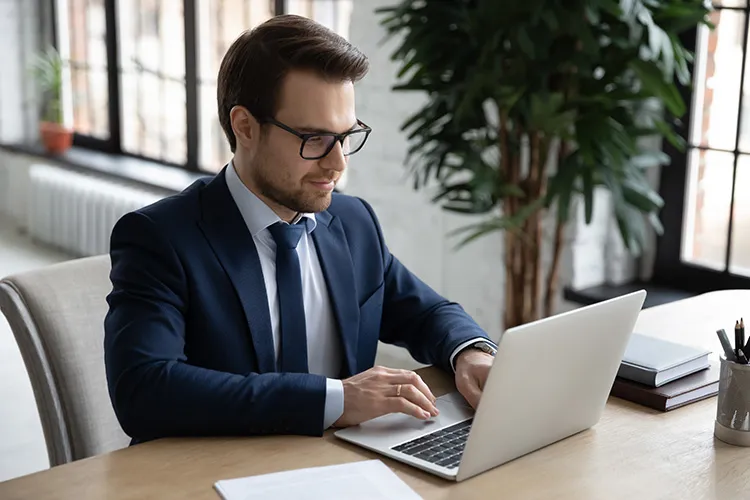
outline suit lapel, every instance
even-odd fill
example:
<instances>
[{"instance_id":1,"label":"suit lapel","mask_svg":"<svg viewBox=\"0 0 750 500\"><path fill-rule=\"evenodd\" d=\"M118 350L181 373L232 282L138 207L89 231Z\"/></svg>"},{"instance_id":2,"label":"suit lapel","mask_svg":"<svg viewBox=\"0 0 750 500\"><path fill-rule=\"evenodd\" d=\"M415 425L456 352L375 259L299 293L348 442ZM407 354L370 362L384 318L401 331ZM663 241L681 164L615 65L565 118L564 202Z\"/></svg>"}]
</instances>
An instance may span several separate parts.
<instances>
[{"instance_id":1,"label":"suit lapel","mask_svg":"<svg viewBox=\"0 0 750 500\"><path fill-rule=\"evenodd\" d=\"M357 373L357 363L356 358L359 324L359 311L355 286L353 265L347 242L340 220L326 211L316 214L316 219L319 223L312 233L334 311L346 359L347 377Z\"/></svg>"},{"instance_id":2,"label":"suit lapel","mask_svg":"<svg viewBox=\"0 0 750 500\"><path fill-rule=\"evenodd\" d=\"M233 284L243 308L250 330L252 340L257 357L258 369L262 373L275 371L275 354L267 296L260 261L256 247L239 210L235 204L226 183L224 169L203 190L201 194L202 217L199 224L210 245Z\"/></svg>"}]
</instances>

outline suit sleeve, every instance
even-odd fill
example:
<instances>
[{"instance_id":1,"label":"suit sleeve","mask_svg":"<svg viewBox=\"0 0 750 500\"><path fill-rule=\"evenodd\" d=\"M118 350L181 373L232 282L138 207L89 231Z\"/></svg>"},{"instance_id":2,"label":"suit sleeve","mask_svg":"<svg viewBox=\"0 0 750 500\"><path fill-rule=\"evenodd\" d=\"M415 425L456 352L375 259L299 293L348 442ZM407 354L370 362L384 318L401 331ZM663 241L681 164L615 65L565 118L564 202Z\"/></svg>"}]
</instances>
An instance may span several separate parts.
<instances>
[{"instance_id":1,"label":"suit sleeve","mask_svg":"<svg viewBox=\"0 0 750 500\"><path fill-rule=\"evenodd\" d=\"M379 237L384 268L384 300L380 340L384 342L407 348L414 359L421 363L436 365L452 373L453 369L451 359L458 347L470 340L481 338L489 341L487 334L465 311L459 304L446 300L407 269L389 250L385 243L379 223L371 206L361 199L373 220Z\"/></svg>"},{"instance_id":2,"label":"suit sleeve","mask_svg":"<svg viewBox=\"0 0 750 500\"><path fill-rule=\"evenodd\" d=\"M185 353L186 319L189 301L186 276L177 254L163 233L146 214L135 212L124 216L116 225L111 236L112 290L107 299L109 310L106 316L104 345L106 374L111 401L123 430L137 441L179 435L206 435L287 434L322 435L326 387L326 378L310 374L266 373L232 374L190 365Z\"/></svg>"}]
</instances>

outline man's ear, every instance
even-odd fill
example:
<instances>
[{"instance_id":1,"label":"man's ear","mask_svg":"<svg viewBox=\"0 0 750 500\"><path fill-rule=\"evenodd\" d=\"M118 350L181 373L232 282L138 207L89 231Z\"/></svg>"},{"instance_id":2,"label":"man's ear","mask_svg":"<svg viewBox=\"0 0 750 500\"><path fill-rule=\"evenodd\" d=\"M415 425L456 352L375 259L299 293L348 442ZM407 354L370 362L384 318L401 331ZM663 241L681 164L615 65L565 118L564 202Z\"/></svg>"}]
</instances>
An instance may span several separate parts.
<instances>
[{"instance_id":1,"label":"man's ear","mask_svg":"<svg viewBox=\"0 0 750 500\"><path fill-rule=\"evenodd\" d=\"M237 105L230 110L230 122L238 145L241 145L247 149L256 141L259 136L259 123L245 107Z\"/></svg>"}]
</instances>

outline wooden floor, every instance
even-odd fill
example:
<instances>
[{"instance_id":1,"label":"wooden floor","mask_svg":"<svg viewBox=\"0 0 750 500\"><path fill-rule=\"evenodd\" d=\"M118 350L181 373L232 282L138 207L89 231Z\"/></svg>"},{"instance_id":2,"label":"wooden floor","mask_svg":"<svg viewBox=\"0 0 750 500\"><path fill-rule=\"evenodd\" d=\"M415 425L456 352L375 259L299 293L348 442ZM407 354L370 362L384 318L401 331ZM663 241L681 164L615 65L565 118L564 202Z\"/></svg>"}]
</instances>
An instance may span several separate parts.
<instances>
[{"instance_id":1,"label":"wooden floor","mask_svg":"<svg viewBox=\"0 0 750 500\"><path fill-rule=\"evenodd\" d=\"M49 467L40 421L26 370L14 339L4 316L0 313L0 481L42 470ZM16 231L7 220L0 219L0 277L68 259L66 255L34 244L27 238Z\"/></svg>"}]
</instances>

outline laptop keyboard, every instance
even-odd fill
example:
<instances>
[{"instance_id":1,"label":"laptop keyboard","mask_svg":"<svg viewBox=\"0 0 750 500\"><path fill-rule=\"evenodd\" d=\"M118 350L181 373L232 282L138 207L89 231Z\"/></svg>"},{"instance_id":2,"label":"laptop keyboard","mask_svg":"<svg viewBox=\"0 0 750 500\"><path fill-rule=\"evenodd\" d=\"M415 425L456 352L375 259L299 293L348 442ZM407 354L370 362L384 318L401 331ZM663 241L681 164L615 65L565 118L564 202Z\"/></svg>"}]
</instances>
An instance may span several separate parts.
<instances>
[{"instance_id":1,"label":"laptop keyboard","mask_svg":"<svg viewBox=\"0 0 750 500\"><path fill-rule=\"evenodd\" d=\"M405 443L392 447L393 450L422 459L431 463L451 469L458 467L471 427L473 418L420 437Z\"/></svg>"}]
</instances>

